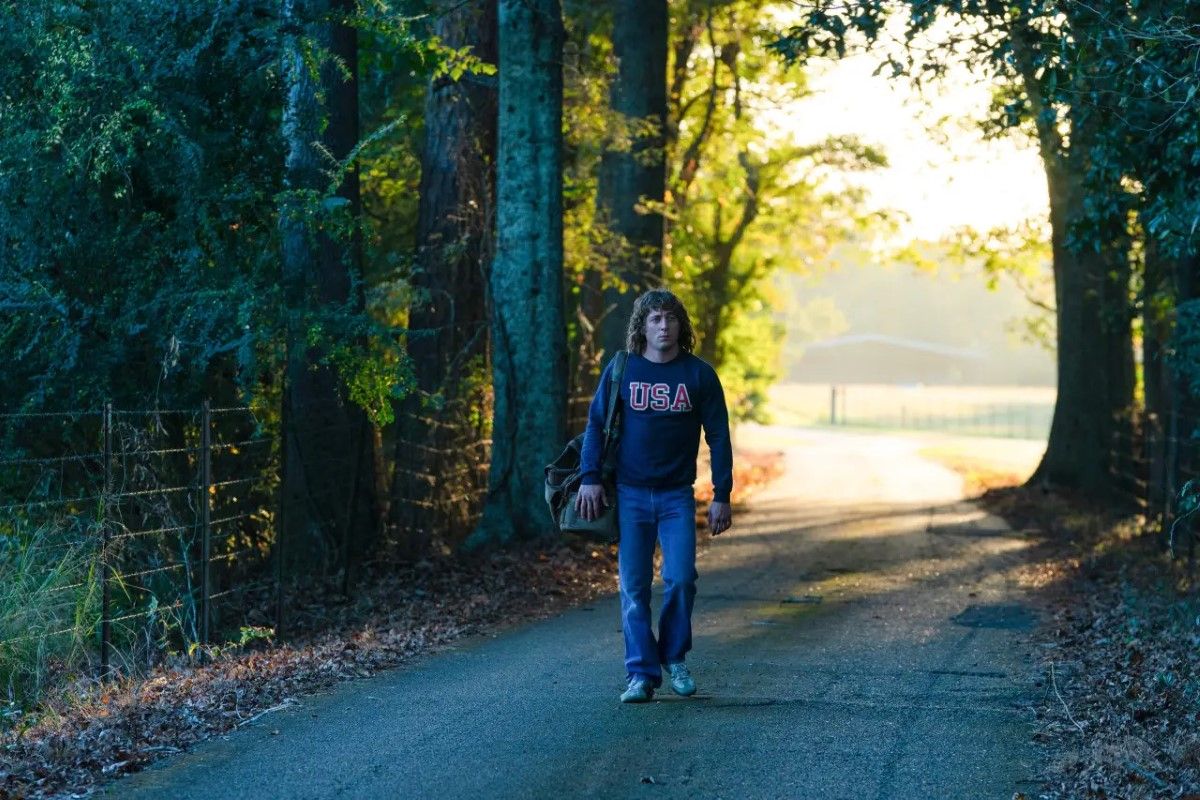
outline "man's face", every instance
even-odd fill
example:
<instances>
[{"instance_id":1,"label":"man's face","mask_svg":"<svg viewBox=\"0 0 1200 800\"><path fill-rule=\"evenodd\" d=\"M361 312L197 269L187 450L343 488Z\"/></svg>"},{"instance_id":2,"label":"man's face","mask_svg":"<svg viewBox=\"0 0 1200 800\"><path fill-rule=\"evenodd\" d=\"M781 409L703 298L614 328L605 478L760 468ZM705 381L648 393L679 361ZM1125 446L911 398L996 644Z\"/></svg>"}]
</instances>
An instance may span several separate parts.
<instances>
[{"instance_id":1,"label":"man's face","mask_svg":"<svg viewBox=\"0 0 1200 800\"><path fill-rule=\"evenodd\" d=\"M677 346L680 333L680 320L673 312L665 310L651 310L646 319L644 330L648 348L658 351L670 351Z\"/></svg>"}]
</instances>

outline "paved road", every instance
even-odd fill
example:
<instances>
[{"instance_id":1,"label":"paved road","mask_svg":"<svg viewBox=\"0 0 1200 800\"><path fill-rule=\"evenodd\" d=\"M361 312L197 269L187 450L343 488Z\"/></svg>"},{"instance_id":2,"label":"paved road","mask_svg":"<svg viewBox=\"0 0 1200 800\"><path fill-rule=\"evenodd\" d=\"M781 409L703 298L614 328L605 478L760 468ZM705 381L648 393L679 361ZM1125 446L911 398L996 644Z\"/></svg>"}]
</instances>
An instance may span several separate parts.
<instances>
[{"instance_id":1,"label":"paved road","mask_svg":"<svg viewBox=\"0 0 1200 800\"><path fill-rule=\"evenodd\" d=\"M106 796L134 799L499 798L872 798L1003 799L1036 788L1037 755L1030 744L1030 705L1034 689L1022 645L1035 619L1023 606L1009 570L1022 559L1023 539L961 501L961 483L955 475L916 456L920 442L869 436L759 429L751 436L787 451L788 470L702 556L693 668L701 693L688 700L666 693L644 706L618 704L623 678L619 613L615 597L494 638L481 637L378 678L349 684L113 786Z\"/></svg>"}]
</instances>

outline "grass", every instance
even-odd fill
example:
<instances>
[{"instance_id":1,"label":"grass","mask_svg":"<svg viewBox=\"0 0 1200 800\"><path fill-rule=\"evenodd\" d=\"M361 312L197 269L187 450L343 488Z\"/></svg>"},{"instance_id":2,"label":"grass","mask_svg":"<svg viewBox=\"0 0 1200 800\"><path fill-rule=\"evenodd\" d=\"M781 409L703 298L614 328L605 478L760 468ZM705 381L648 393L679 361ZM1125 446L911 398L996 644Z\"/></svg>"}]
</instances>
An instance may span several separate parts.
<instances>
[{"instance_id":1,"label":"grass","mask_svg":"<svg viewBox=\"0 0 1200 800\"><path fill-rule=\"evenodd\" d=\"M917 452L924 458L939 463L961 475L965 483L964 491L968 497L975 497L989 490L1022 485L1033 472L1041 458L1042 448L1029 442L1021 441L975 439L968 441L961 439L950 438L945 441L923 447Z\"/></svg>"},{"instance_id":2,"label":"grass","mask_svg":"<svg viewBox=\"0 0 1200 800\"><path fill-rule=\"evenodd\" d=\"M49 524L34 526L20 520L8 522L0 531L0 686L6 694L6 717L11 718L38 701L53 671L73 669L87 663L88 638L94 631L99 608L100 584L96 552L85 533L86 522L63 526Z\"/></svg>"}]
</instances>

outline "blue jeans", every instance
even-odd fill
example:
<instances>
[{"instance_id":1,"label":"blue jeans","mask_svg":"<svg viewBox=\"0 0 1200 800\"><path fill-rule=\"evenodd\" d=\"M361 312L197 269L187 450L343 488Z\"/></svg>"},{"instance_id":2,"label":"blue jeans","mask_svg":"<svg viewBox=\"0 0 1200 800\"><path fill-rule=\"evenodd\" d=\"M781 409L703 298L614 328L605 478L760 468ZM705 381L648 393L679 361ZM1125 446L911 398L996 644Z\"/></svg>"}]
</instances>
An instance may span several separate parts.
<instances>
[{"instance_id":1,"label":"blue jeans","mask_svg":"<svg viewBox=\"0 0 1200 800\"><path fill-rule=\"evenodd\" d=\"M691 486L667 489L617 485L617 504L620 533L619 550L619 575L627 676L641 675L650 679L656 688L662 683L661 664L683 661L692 644L691 619L696 592L696 554L695 497ZM656 640L651 624L651 592L656 539L660 542L663 554L662 575L665 590Z\"/></svg>"}]
</instances>

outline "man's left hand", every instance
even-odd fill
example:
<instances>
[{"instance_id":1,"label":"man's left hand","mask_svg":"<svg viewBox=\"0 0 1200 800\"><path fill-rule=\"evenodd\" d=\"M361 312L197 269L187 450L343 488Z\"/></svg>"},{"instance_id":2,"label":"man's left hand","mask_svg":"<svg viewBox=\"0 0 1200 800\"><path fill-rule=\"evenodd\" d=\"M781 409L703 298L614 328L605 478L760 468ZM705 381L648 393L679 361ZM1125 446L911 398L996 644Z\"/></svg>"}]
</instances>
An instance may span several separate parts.
<instances>
[{"instance_id":1,"label":"man's left hand","mask_svg":"<svg viewBox=\"0 0 1200 800\"><path fill-rule=\"evenodd\" d=\"M708 514L708 522L711 533L714 536L719 535L730 528L732 515L730 503L724 503L715 501L711 504Z\"/></svg>"}]
</instances>

